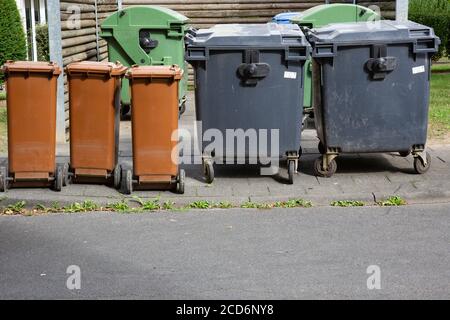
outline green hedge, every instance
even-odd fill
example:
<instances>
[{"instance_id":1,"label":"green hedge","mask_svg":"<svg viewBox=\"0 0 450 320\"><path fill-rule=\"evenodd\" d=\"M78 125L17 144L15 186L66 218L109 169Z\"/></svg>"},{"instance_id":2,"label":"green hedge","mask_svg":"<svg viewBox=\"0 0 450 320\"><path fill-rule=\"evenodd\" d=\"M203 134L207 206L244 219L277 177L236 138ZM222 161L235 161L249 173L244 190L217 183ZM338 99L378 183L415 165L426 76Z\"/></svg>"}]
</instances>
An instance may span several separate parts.
<instances>
[{"instance_id":1,"label":"green hedge","mask_svg":"<svg viewBox=\"0 0 450 320\"><path fill-rule=\"evenodd\" d=\"M26 44L25 35L23 30L20 16L16 4L15 0L0 0L0 66L4 64L7 60L26 60ZM2 80L2 75L0 75L0 83Z\"/></svg>"},{"instance_id":2,"label":"green hedge","mask_svg":"<svg viewBox=\"0 0 450 320\"><path fill-rule=\"evenodd\" d=\"M36 28L36 37L37 53L37 57L39 61L49 61L49 44L48 31L48 27L45 23L44 25L37 25Z\"/></svg>"},{"instance_id":3,"label":"green hedge","mask_svg":"<svg viewBox=\"0 0 450 320\"><path fill-rule=\"evenodd\" d=\"M438 53L432 58L437 60L444 56L450 56L450 0L410 0L409 11L409 20L417 22L433 28L436 34L441 40L441 45Z\"/></svg>"}]
</instances>

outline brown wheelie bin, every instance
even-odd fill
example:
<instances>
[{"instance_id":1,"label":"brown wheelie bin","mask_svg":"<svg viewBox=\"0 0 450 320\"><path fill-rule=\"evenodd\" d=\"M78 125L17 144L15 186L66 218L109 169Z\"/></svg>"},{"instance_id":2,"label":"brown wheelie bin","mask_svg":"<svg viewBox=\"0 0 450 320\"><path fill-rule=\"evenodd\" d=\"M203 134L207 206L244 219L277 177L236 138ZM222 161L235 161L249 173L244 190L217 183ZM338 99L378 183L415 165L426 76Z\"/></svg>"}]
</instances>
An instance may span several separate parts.
<instances>
[{"instance_id":1,"label":"brown wheelie bin","mask_svg":"<svg viewBox=\"0 0 450 320\"><path fill-rule=\"evenodd\" d=\"M183 73L182 69L177 66L135 66L130 69L126 76L130 80L131 96L132 145L133 149L133 171L122 169L122 191L126 194L131 194L134 185L140 189L172 189L184 194L184 185L185 175L184 170L178 167L178 158L172 160L172 153L178 157L177 142L172 140L172 133L178 129L178 83L182 77Z\"/></svg>"},{"instance_id":2,"label":"brown wheelie bin","mask_svg":"<svg viewBox=\"0 0 450 320\"><path fill-rule=\"evenodd\" d=\"M66 67L69 87L70 137L70 166L69 175L73 182L81 182L113 184L117 189L120 185L121 168L118 162L119 130L120 124L120 100L121 80L127 69L119 63L101 62L85 62L72 63Z\"/></svg>"},{"instance_id":3,"label":"brown wheelie bin","mask_svg":"<svg viewBox=\"0 0 450 320\"><path fill-rule=\"evenodd\" d=\"M56 129L56 104L57 79L62 71L56 63L46 62L8 61L2 68L6 81L7 92L8 134L8 168L0 167L0 190L5 191L9 186L20 187L47 187L52 186L57 191L61 191L62 186L66 183L66 172L67 166L62 164L55 164Z\"/></svg>"}]
</instances>

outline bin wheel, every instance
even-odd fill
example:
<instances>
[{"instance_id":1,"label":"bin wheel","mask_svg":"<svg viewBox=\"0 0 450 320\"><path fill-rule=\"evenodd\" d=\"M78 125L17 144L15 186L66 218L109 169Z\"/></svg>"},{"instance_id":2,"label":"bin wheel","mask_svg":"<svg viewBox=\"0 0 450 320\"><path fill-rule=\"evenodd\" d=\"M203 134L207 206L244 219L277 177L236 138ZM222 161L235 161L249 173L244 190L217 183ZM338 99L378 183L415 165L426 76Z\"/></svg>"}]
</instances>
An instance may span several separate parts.
<instances>
[{"instance_id":1,"label":"bin wheel","mask_svg":"<svg viewBox=\"0 0 450 320\"><path fill-rule=\"evenodd\" d=\"M180 169L177 183L176 192L179 194L184 194L185 190L185 173L184 169Z\"/></svg>"},{"instance_id":2,"label":"bin wheel","mask_svg":"<svg viewBox=\"0 0 450 320\"><path fill-rule=\"evenodd\" d=\"M64 181L64 165L60 164L57 164L55 172L54 181L54 189L56 192L60 192L62 189Z\"/></svg>"},{"instance_id":3,"label":"bin wheel","mask_svg":"<svg viewBox=\"0 0 450 320\"><path fill-rule=\"evenodd\" d=\"M414 168L417 174L424 174L430 169L431 165L431 155L428 153L426 153L426 157L427 163L428 164L424 165L423 160L419 157L418 156L414 158Z\"/></svg>"},{"instance_id":4,"label":"bin wheel","mask_svg":"<svg viewBox=\"0 0 450 320\"><path fill-rule=\"evenodd\" d=\"M337 164L335 160L333 159L329 164L327 170L323 170L323 156L322 156L315 160L314 165L314 171L315 175L320 177L329 178L333 176L336 173L337 169Z\"/></svg>"},{"instance_id":5,"label":"bin wheel","mask_svg":"<svg viewBox=\"0 0 450 320\"><path fill-rule=\"evenodd\" d=\"M294 180L295 170L296 161L294 160L289 160L288 165L288 181L290 185L294 184Z\"/></svg>"},{"instance_id":6,"label":"bin wheel","mask_svg":"<svg viewBox=\"0 0 450 320\"><path fill-rule=\"evenodd\" d=\"M121 188L123 193L127 195L130 195L132 192L133 183L132 178L132 174L131 170L123 169L121 171Z\"/></svg>"},{"instance_id":7,"label":"bin wheel","mask_svg":"<svg viewBox=\"0 0 450 320\"><path fill-rule=\"evenodd\" d=\"M69 185L70 183L69 169L69 165L68 163L64 163L63 168L63 187L65 187Z\"/></svg>"},{"instance_id":8,"label":"bin wheel","mask_svg":"<svg viewBox=\"0 0 450 320\"><path fill-rule=\"evenodd\" d=\"M129 114L131 109L131 106L127 104L122 104L121 107L121 120L127 120L129 118Z\"/></svg>"},{"instance_id":9,"label":"bin wheel","mask_svg":"<svg viewBox=\"0 0 450 320\"><path fill-rule=\"evenodd\" d=\"M325 147L321 141L318 143L318 149L320 154L325 154L326 152L326 151Z\"/></svg>"},{"instance_id":10,"label":"bin wheel","mask_svg":"<svg viewBox=\"0 0 450 320\"><path fill-rule=\"evenodd\" d=\"M402 157L408 157L411 153L411 151L402 151L398 153L400 154L399 155Z\"/></svg>"},{"instance_id":11,"label":"bin wheel","mask_svg":"<svg viewBox=\"0 0 450 320\"><path fill-rule=\"evenodd\" d=\"M204 173L206 180L207 183L210 184L214 181L215 177L214 176L214 171L213 162L209 160L208 160L204 162Z\"/></svg>"},{"instance_id":12,"label":"bin wheel","mask_svg":"<svg viewBox=\"0 0 450 320\"><path fill-rule=\"evenodd\" d=\"M6 167L0 167L0 192L6 192L8 188L8 179Z\"/></svg>"},{"instance_id":13,"label":"bin wheel","mask_svg":"<svg viewBox=\"0 0 450 320\"><path fill-rule=\"evenodd\" d=\"M186 110L186 102L183 102L180 106L179 114L180 116L184 114Z\"/></svg>"},{"instance_id":14,"label":"bin wheel","mask_svg":"<svg viewBox=\"0 0 450 320\"><path fill-rule=\"evenodd\" d=\"M119 189L121 185L121 175L122 169L121 165L117 164L114 169L114 183L114 188Z\"/></svg>"}]
</instances>

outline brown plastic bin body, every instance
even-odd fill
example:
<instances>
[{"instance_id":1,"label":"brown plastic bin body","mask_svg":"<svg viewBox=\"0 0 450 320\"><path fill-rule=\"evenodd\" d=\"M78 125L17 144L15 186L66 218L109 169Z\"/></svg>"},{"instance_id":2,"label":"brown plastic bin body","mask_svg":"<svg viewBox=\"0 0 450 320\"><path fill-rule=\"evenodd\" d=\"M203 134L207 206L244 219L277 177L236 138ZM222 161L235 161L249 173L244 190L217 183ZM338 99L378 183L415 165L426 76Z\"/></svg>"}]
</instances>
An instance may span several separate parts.
<instances>
[{"instance_id":1,"label":"brown plastic bin body","mask_svg":"<svg viewBox=\"0 0 450 320\"><path fill-rule=\"evenodd\" d=\"M127 68L119 64L104 62L76 62L66 67L66 72L68 76L69 92L70 134L70 167L74 178L88 178L109 179L116 168L118 157L119 134L120 100L121 79L126 72Z\"/></svg>"},{"instance_id":2,"label":"brown plastic bin body","mask_svg":"<svg viewBox=\"0 0 450 320\"><path fill-rule=\"evenodd\" d=\"M127 75L130 80L132 109L133 170L133 174L139 185L151 184L162 185L174 185L179 173L177 159L172 159L172 154L177 155L177 141L172 141L172 135L178 128L178 84L184 72L178 66L141 66L131 68Z\"/></svg>"},{"instance_id":3,"label":"brown plastic bin body","mask_svg":"<svg viewBox=\"0 0 450 320\"><path fill-rule=\"evenodd\" d=\"M55 173L56 117L56 101L57 79L62 70L54 63L42 62L27 62L23 61L12 62L8 61L3 67L3 71L6 77L8 118L8 156L9 170L8 174L14 182L33 181L50 182Z\"/></svg>"}]
</instances>

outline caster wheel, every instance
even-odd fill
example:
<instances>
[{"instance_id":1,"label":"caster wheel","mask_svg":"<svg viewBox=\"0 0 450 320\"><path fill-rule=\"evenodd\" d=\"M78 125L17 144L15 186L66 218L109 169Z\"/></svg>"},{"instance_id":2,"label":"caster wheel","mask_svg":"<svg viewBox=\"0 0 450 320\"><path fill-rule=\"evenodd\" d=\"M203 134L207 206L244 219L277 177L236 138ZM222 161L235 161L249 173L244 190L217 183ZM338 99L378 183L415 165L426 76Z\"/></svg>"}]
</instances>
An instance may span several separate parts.
<instances>
[{"instance_id":1,"label":"caster wheel","mask_svg":"<svg viewBox=\"0 0 450 320\"><path fill-rule=\"evenodd\" d=\"M179 175L177 183L176 192L179 194L184 194L185 190L185 172L182 168L181 170L180 168Z\"/></svg>"},{"instance_id":2,"label":"caster wheel","mask_svg":"<svg viewBox=\"0 0 450 320\"><path fill-rule=\"evenodd\" d=\"M121 188L123 193L127 195L130 195L132 192L132 174L131 170L123 169L122 168L121 175Z\"/></svg>"},{"instance_id":3,"label":"caster wheel","mask_svg":"<svg viewBox=\"0 0 450 320\"><path fill-rule=\"evenodd\" d=\"M114 169L114 188L119 189L121 185L121 175L122 169L121 165L117 164Z\"/></svg>"},{"instance_id":4,"label":"caster wheel","mask_svg":"<svg viewBox=\"0 0 450 320\"><path fill-rule=\"evenodd\" d=\"M411 153L411 151L401 151L403 152L399 152L399 155L402 157L408 157Z\"/></svg>"},{"instance_id":5,"label":"caster wheel","mask_svg":"<svg viewBox=\"0 0 450 320\"><path fill-rule=\"evenodd\" d=\"M295 166L295 161L292 160L288 162L288 182L290 185L294 184Z\"/></svg>"},{"instance_id":6,"label":"caster wheel","mask_svg":"<svg viewBox=\"0 0 450 320\"><path fill-rule=\"evenodd\" d=\"M68 186L70 182L69 169L69 165L68 163L64 163L63 168L63 187L64 187Z\"/></svg>"},{"instance_id":7,"label":"caster wheel","mask_svg":"<svg viewBox=\"0 0 450 320\"><path fill-rule=\"evenodd\" d=\"M185 113L186 109L186 102L184 102L180 105L179 110L179 116L183 115Z\"/></svg>"},{"instance_id":8,"label":"caster wheel","mask_svg":"<svg viewBox=\"0 0 450 320\"><path fill-rule=\"evenodd\" d=\"M424 174L430 169L431 165L431 157L429 153L426 153L427 165L424 165L422 159L419 157L415 157L414 160L414 168L417 174Z\"/></svg>"},{"instance_id":9,"label":"caster wheel","mask_svg":"<svg viewBox=\"0 0 450 320\"><path fill-rule=\"evenodd\" d=\"M7 171L5 167L0 167L0 192L6 192L8 188L8 180Z\"/></svg>"},{"instance_id":10,"label":"caster wheel","mask_svg":"<svg viewBox=\"0 0 450 320\"><path fill-rule=\"evenodd\" d=\"M121 107L121 112L120 110L121 116L121 120L128 120L130 117L131 106L127 104L122 104Z\"/></svg>"},{"instance_id":11,"label":"caster wheel","mask_svg":"<svg viewBox=\"0 0 450 320\"><path fill-rule=\"evenodd\" d=\"M64 181L64 165L60 164L57 164L57 165L54 178L54 189L56 192L60 192L62 189Z\"/></svg>"},{"instance_id":12,"label":"caster wheel","mask_svg":"<svg viewBox=\"0 0 450 320\"><path fill-rule=\"evenodd\" d=\"M328 178L333 176L336 173L337 169L337 164L335 160L331 161L331 162L328 166L327 170L323 170L323 157L319 157L314 163L314 172L316 176Z\"/></svg>"},{"instance_id":13,"label":"caster wheel","mask_svg":"<svg viewBox=\"0 0 450 320\"><path fill-rule=\"evenodd\" d=\"M320 154L322 154L322 155L326 153L325 147L322 142L319 142L318 145L318 149Z\"/></svg>"},{"instance_id":14,"label":"caster wheel","mask_svg":"<svg viewBox=\"0 0 450 320\"><path fill-rule=\"evenodd\" d=\"M204 164L204 172L206 180L207 183L210 184L214 181L214 170L213 163L210 161L205 161Z\"/></svg>"}]
</instances>

